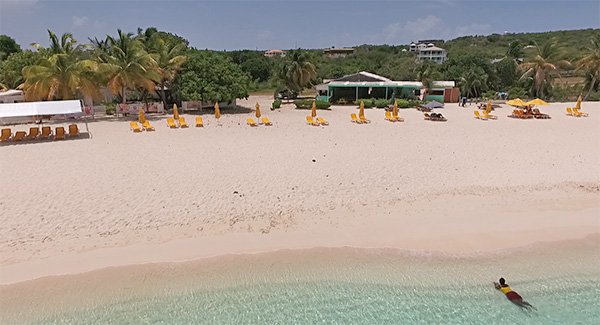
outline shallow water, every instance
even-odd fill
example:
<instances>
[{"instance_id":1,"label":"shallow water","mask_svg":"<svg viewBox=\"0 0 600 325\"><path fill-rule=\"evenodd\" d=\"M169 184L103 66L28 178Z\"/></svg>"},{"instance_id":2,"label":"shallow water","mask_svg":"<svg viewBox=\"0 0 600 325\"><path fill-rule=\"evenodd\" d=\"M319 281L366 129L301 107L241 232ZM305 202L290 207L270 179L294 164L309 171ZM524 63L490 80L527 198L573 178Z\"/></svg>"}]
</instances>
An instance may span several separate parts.
<instances>
[{"instance_id":1,"label":"shallow water","mask_svg":"<svg viewBox=\"0 0 600 325\"><path fill-rule=\"evenodd\" d=\"M35 320L23 313L12 320L62 324L182 324L194 323L215 324L396 324L491 324L510 323L533 324L600 324L600 251L596 241L582 245L567 245L507 253L486 257L461 257L435 256L386 250L332 249L232 257L194 264L172 265L160 268L148 266L145 271L134 270L135 279L144 278L131 286L142 290L120 291L109 299L95 299L93 292L84 293L89 299L88 303L72 309L62 307L45 310L39 306L28 311L36 313ZM490 282L504 275L514 289L539 310L531 312L525 311L511 304ZM86 285L77 285L83 291Z\"/></svg>"}]
</instances>

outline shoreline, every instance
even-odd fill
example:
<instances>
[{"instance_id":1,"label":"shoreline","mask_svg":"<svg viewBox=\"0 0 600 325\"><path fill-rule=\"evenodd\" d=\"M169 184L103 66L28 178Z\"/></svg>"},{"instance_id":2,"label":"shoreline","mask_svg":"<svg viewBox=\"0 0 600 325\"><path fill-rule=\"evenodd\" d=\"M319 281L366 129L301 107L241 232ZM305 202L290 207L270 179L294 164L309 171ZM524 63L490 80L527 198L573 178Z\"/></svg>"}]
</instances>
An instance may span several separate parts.
<instances>
[{"instance_id":1,"label":"shoreline","mask_svg":"<svg viewBox=\"0 0 600 325\"><path fill-rule=\"evenodd\" d=\"M272 296L271 287L284 291L278 294L290 293L289 285L297 289L347 284L373 288L383 285L411 291L416 286L424 294L444 289L452 281L461 284L462 289L458 293L455 287L449 286L449 290L465 298L474 293L495 304L502 303L506 300L493 292L490 283L497 276L507 276L511 282L536 302L555 294L555 290L577 292L579 287L588 291L600 274L600 233L577 239L538 243L523 247L498 251L484 255L443 255L388 248L316 248L301 250L288 249L265 253L220 256L185 262L165 263L153 263L107 268L79 274L47 277L10 285L0 285L0 306L9 312L0 317L8 322L28 320L35 323L47 321L55 316L59 319L89 315L115 315L114 309L124 304L128 312L122 315L134 314L139 305L151 302L158 304L157 308L165 308L161 302L170 303L184 297L207 297L211 302L213 295L220 295L226 301L237 292L241 294L252 293L263 288Z\"/></svg>"}]
</instances>

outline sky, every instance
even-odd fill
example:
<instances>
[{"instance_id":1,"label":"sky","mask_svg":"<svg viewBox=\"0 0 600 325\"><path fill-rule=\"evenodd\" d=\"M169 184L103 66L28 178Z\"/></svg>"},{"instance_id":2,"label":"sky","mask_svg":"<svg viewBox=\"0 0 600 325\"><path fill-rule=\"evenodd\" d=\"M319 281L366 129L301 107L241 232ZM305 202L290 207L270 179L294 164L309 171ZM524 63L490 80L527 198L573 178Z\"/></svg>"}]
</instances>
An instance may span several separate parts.
<instances>
[{"instance_id":1,"label":"sky","mask_svg":"<svg viewBox=\"0 0 600 325\"><path fill-rule=\"evenodd\" d=\"M118 28L128 32L136 32L138 27L153 27L179 35L189 40L191 46L201 49L225 50L242 49L262 49L317 48L352 46L364 44L405 44L421 39L448 39L468 35L487 35L493 33L537 32L591 28L600 28L600 1L551 1L546 0L520 1L461 1L457 0L389 1L364 0L358 1L326 0L233 1L147 0L86 0L72 1L50 0L0 0L0 33L13 37L24 49L31 48L30 43L48 44L47 28L59 34L71 32L79 42L87 42L88 37L104 38L107 34L116 35Z\"/></svg>"}]
</instances>

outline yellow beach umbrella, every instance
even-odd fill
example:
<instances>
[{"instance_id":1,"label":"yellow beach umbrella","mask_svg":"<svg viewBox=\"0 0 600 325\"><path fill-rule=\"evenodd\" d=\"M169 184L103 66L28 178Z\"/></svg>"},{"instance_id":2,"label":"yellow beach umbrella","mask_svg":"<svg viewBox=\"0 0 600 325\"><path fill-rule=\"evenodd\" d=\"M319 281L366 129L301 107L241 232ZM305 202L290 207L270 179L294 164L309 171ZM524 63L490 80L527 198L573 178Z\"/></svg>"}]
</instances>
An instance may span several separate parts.
<instances>
[{"instance_id":1,"label":"yellow beach umbrella","mask_svg":"<svg viewBox=\"0 0 600 325\"><path fill-rule=\"evenodd\" d=\"M522 100L519 98L511 100L510 100L505 103L511 106L518 107L522 107L527 106L527 103L526 103Z\"/></svg>"},{"instance_id":2,"label":"yellow beach umbrella","mask_svg":"<svg viewBox=\"0 0 600 325\"><path fill-rule=\"evenodd\" d=\"M179 115L178 108L176 104L174 104L173 107L173 116L175 120L178 120L179 119Z\"/></svg>"},{"instance_id":3,"label":"yellow beach umbrella","mask_svg":"<svg viewBox=\"0 0 600 325\"><path fill-rule=\"evenodd\" d=\"M534 106L535 105L540 106L545 105L549 105L548 103L538 98L535 99L530 101L525 104L530 105Z\"/></svg>"},{"instance_id":4,"label":"yellow beach umbrella","mask_svg":"<svg viewBox=\"0 0 600 325\"><path fill-rule=\"evenodd\" d=\"M313 101L311 111L311 115L313 118L317 116L317 114L316 101Z\"/></svg>"},{"instance_id":5,"label":"yellow beach umbrella","mask_svg":"<svg viewBox=\"0 0 600 325\"><path fill-rule=\"evenodd\" d=\"M138 117L139 123L143 123L142 124L146 122L145 113L143 109L144 108L140 108L139 112L139 116Z\"/></svg>"},{"instance_id":6,"label":"yellow beach umbrella","mask_svg":"<svg viewBox=\"0 0 600 325\"><path fill-rule=\"evenodd\" d=\"M255 106L255 115L258 120L261 116L260 106L258 102L257 102Z\"/></svg>"},{"instance_id":7,"label":"yellow beach umbrella","mask_svg":"<svg viewBox=\"0 0 600 325\"><path fill-rule=\"evenodd\" d=\"M394 102L392 113L393 118L394 117L397 117L398 115L398 107L397 102Z\"/></svg>"},{"instance_id":8,"label":"yellow beach umbrella","mask_svg":"<svg viewBox=\"0 0 600 325\"><path fill-rule=\"evenodd\" d=\"M221 114L218 102L215 102L214 108L215 112L215 117L218 121L220 119L221 115Z\"/></svg>"},{"instance_id":9,"label":"yellow beach umbrella","mask_svg":"<svg viewBox=\"0 0 600 325\"><path fill-rule=\"evenodd\" d=\"M359 117L364 118L364 102L361 100L359 108Z\"/></svg>"}]
</instances>

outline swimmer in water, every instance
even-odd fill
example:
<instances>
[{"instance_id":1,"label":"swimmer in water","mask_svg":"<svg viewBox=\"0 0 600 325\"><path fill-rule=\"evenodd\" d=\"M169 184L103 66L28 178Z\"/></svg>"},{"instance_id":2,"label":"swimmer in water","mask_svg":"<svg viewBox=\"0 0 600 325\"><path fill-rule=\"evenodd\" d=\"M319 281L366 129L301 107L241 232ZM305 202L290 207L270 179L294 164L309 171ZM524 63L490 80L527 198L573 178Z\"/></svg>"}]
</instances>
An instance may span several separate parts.
<instances>
[{"instance_id":1,"label":"swimmer in water","mask_svg":"<svg viewBox=\"0 0 600 325\"><path fill-rule=\"evenodd\" d=\"M498 283L494 282L495 288L499 290L506 295L507 299L513 303L518 306L529 310L532 309L536 309L531 304L523 300L523 299L517 292L512 290L509 285L507 285L504 278L500 278Z\"/></svg>"}]
</instances>

